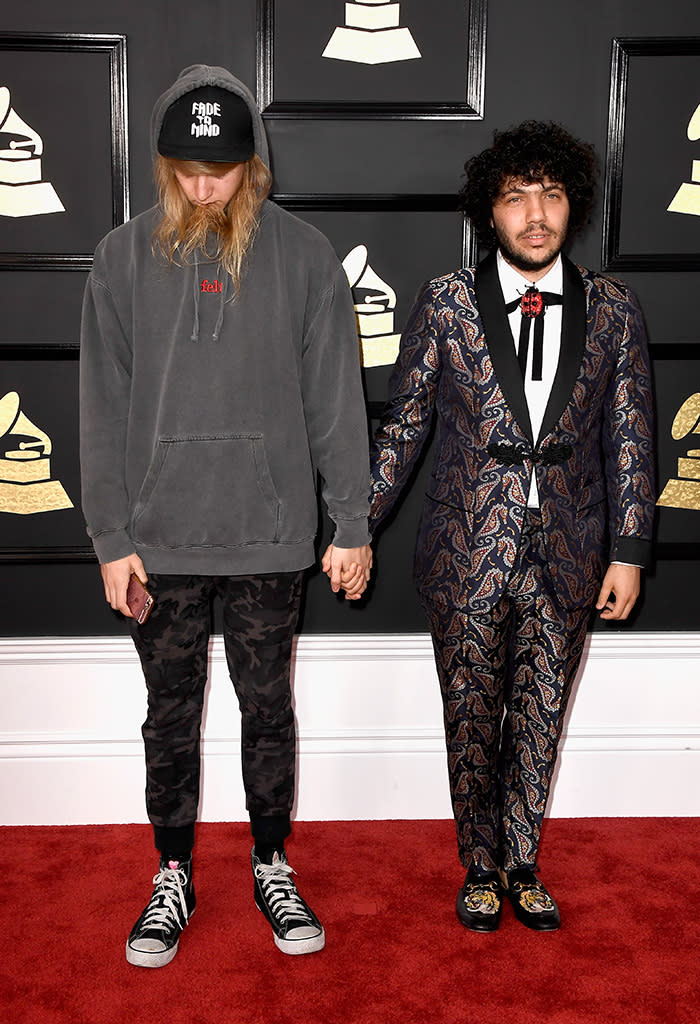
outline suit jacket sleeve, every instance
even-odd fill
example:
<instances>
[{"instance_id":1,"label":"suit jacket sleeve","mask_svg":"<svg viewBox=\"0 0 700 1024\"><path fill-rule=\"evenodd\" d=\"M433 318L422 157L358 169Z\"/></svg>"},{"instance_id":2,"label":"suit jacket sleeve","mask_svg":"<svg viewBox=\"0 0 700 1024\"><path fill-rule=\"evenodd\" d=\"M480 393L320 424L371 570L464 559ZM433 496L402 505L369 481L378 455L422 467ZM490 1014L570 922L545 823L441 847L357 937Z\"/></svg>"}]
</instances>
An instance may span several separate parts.
<instances>
[{"instance_id":1,"label":"suit jacket sleeve","mask_svg":"<svg viewBox=\"0 0 700 1024\"><path fill-rule=\"evenodd\" d=\"M429 433L441 370L441 357L438 327L433 289L426 284L417 298L402 336L399 354L389 384L389 394L373 444L371 458L372 499L370 515L371 532L389 513L411 473Z\"/></svg>"},{"instance_id":2,"label":"suit jacket sleeve","mask_svg":"<svg viewBox=\"0 0 700 1024\"><path fill-rule=\"evenodd\" d=\"M606 395L603 443L612 547L611 560L631 563L646 567L650 560L655 497L653 436L653 406L649 357L643 316L636 297L629 291L624 329L619 344L616 367Z\"/></svg>"}]
</instances>

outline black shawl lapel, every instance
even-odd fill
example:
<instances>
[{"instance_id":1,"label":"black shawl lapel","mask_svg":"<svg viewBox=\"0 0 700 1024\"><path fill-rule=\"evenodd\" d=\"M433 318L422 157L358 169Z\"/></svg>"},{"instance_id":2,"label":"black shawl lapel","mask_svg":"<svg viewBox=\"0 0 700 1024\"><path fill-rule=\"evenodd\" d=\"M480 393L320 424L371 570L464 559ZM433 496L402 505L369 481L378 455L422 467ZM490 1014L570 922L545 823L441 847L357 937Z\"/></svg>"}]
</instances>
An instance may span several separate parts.
<instances>
[{"instance_id":1,"label":"black shawl lapel","mask_svg":"<svg viewBox=\"0 0 700 1024\"><path fill-rule=\"evenodd\" d=\"M524 390L522 377L518 363L513 338L505 308L505 302L499 280L495 251L480 263L475 272L475 290L479 314L482 322L486 343L497 380L502 390L507 404L523 432L532 445L534 438Z\"/></svg>"},{"instance_id":2,"label":"black shawl lapel","mask_svg":"<svg viewBox=\"0 0 700 1024\"><path fill-rule=\"evenodd\" d=\"M582 363L586 341L586 329L587 317L585 288L580 273L572 262L562 253L563 273L563 296L562 329L559 360L555 377L546 408L538 439L538 444L551 431L562 415L570 399Z\"/></svg>"}]
</instances>

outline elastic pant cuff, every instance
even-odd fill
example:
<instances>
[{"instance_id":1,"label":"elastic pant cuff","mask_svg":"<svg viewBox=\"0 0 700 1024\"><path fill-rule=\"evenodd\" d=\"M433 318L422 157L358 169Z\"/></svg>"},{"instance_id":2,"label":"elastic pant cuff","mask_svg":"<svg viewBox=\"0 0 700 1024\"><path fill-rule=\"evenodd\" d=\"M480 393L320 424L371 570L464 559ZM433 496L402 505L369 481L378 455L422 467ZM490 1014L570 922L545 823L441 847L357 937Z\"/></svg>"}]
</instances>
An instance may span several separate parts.
<instances>
[{"instance_id":1,"label":"elastic pant cuff","mask_svg":"<svg viewBox=\"0 0 700 1024\"><path fill-rule=\"evenodd\" d=\"M264 847L282 848L283 842L291 833L291 824L289 814L263 816L251 815L251 832L256 845Z\"/></svg>"},{"instance_id":2,"label":"elastic pant cuff","mask_svg":"<svg viewBox=\"0 0 700 1024\"><path fill-rule=\"evenodd\" d=\"M193 850L195 834L195 827L193 823L189 825L177 827L167 827L154 825L154 839L156 848L163 856L174 860L183 861L188 860Z\"/></svg>"}]
</instances>

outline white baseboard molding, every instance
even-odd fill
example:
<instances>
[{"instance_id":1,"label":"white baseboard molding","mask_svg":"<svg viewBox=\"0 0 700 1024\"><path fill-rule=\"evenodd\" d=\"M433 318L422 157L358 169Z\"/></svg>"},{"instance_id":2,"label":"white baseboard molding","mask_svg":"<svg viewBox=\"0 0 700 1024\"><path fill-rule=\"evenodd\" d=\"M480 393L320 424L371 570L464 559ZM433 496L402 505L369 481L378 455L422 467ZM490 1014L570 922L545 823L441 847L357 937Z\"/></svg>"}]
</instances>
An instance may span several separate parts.
<instances>
[{"instance_id":1,"label":"white baseboard molding","mask_svg":"<svg viewBox=\"0 0 700 1024\"><path fill-rule=\"evenodd\" d=\"M302 636L295 647L294 685L299 737L297 819L312 820L450 817L440 700L429 637L411 634ZM140 727L145 711L145 692L138 661L129 637L108 638L39 638L0 640L0 701L4 720L0 736L0 824L71 824L146 821L143 805L144 771ZM619 633L590 636L565 732L549 813L553 816L700 816L700 796L696 781L700 767L700 633ZM239 722L220 636L211 642L210 680L203 737L201 820L246 820L240 773Z\"/></svg>"}]
</instances>

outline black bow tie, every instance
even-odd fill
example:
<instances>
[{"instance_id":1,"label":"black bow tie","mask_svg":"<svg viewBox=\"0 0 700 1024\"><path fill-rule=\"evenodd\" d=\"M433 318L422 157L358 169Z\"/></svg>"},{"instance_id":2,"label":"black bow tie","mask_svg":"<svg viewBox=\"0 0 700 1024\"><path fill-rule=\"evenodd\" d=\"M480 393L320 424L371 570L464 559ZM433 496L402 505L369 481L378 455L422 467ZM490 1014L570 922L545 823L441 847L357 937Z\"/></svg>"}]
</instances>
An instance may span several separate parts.
<instances>
[{"instance_id":1,"label":"black bow tie","mask_svg":"<svg viewBox=\"0 0 700 1024\"><path fill-rule=\"evenodd\" d=\"M562 296L556 293L546 292L540 292L535 286L530 286L522 296L515 300L506 304L505 309L508 314L520 306L522 315L518 345L518 360L523 378L525 379L529 343L530 323L534 319L534 336L532 370L532 379L536 381L542 381L544 319L545 307L562 303Z\"/></svg>"}]
</instances>

